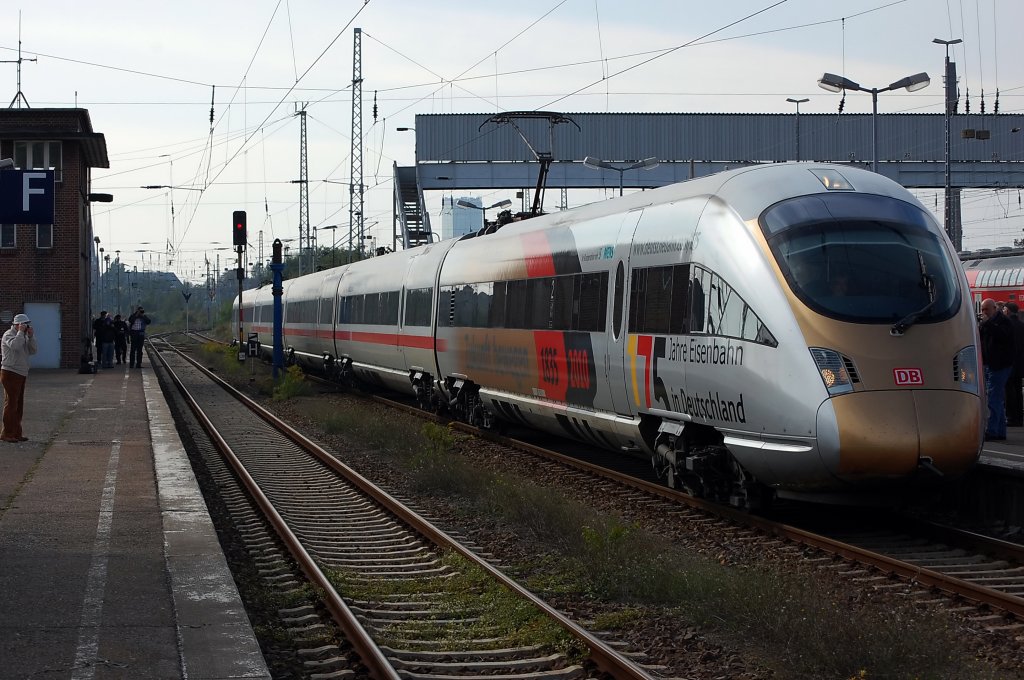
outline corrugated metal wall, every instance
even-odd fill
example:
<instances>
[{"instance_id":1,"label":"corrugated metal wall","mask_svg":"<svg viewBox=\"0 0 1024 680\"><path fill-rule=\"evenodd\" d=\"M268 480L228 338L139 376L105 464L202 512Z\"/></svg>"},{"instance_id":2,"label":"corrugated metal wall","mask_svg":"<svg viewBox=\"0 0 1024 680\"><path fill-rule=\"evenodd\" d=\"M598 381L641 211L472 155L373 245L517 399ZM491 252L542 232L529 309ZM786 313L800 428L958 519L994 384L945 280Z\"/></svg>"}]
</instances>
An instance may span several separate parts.
<instances>
[{"instance_id":1,"label":"corrugated metal wall","mask_svg":"<svg viewBox=\"0 0 1024 680\"><path fill-rule=\"evenodd\" d=\"M581 161L586 155L612 162L635 161L653 156L663 161L703 160L727 162L796 160L797 114L621 114L581 113L569 115L580 127L562 123L550 130L547 121L526 119L515 122L537 152L551 151L556 160ZM429 114L416 116L416 154L418 163L457 161L532 161L534 156L512 126L489 123L490 114ZM800 160L848 162L872 160L872 116L868 114L799 114ZM983 115L952 115L950 158L956 161L1024 161L1024 114ZM940 114L878 114L878 161L944 161L944 116ZM962 129L983 129L991 132L988 140L961 138Z\"/></svg>"}]
</instances>

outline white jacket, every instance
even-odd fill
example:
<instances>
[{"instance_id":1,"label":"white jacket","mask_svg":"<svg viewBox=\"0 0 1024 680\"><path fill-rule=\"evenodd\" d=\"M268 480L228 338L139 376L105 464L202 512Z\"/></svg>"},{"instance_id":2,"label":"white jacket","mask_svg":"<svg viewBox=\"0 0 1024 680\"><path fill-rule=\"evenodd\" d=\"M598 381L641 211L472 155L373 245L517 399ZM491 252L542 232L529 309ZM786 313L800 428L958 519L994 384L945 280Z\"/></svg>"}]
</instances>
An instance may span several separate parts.
<instances>
[{"instance_id":1,"label":"white jacket","mask_svg":"<svg viewBox=\"0 0 1024 680\"><path fill-rule=\"evenodd\" d=\"M23 331L19 331L13 326L5 332L0 343L2 347L2 361L0 361L0 369L10 371L26 377L29 372L29 356L37 353L37 344L35 338L27 336Z\"/></svg>"}]
</instances>

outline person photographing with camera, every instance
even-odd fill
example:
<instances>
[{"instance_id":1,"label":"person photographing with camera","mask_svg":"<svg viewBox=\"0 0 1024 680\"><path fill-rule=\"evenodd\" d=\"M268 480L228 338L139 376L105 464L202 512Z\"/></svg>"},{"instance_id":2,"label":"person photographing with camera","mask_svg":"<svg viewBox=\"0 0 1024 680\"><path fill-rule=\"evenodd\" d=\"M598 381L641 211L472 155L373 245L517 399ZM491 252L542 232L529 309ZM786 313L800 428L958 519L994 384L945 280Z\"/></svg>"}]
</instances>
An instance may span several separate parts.
<instances>
[{"instance_id":1,"label":"person photographing with camera","mask_svg":"<svg viewBox=\"0 0 1024 680\"><path fill-rule=\"evenodd\" d=\"M145 328L151 323L150 318L146 315L142 306L138 306L135 312L129 316L128 322L130 343L129 362L129 368L141 368L142 354L143 346L145 339Z\"/></svg>"},{"instance_id":2,"label":"person photographing with camera","mask_svg":"<svg viewBox=\"0 0 1024 680\"><path fill-rule=\"evenodd\" d=\"M0 343L2 354L0 361L0 382L4 391L3 428L0 434L0 441L11 443L27 441L22 432L22 422L25 387L29 370L29 357L37 353L37 346L30 320L26 314L16 314L13 320L11 328L5 332Z\"/></svg>"}]
</instances>

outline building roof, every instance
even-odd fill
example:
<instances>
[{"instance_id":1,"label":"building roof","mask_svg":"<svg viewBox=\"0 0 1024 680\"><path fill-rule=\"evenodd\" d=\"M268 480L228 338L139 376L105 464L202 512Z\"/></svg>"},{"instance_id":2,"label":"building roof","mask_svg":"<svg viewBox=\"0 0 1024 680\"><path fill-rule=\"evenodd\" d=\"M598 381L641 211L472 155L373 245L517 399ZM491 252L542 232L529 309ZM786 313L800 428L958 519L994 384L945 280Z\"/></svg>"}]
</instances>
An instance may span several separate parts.
<instances>
[{"instance_id":1,"label":"building roof","mask_svg":"<svg viewBox=\"0 0 1024 680\"><path fill-rule=\"evenodd\" d=\"M89 167L110 168L104 134L93 131L88 110L79 108L24 108L22 109L0 109L0 137L22 140L45 139L79 142L85 162Z\"/></svg>"}]
</instances>

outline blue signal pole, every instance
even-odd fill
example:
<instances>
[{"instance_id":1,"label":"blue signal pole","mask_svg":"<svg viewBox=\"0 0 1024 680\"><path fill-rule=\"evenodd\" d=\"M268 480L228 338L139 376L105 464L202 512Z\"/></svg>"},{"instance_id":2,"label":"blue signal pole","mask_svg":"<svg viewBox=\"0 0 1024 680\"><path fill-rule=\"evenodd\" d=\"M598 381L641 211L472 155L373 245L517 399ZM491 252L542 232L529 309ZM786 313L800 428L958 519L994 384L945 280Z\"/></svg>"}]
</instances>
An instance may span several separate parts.
<instances>
[{"instance_id":1,"label":"blue signal pole","mask_svg":"<svg viewBox=\"0 0 1024 680\"><path fill-rule=\"evenodd\" d=\"M272 290L273 300L273 343L272 366L272 376L275 381L284 367L283 350L283 313L282 306L283 284L282 277L284 266L282 256L283 245L280 239L275 239L272 245L272 261L270 268L273 274Z\"/></svg>"}]
</instances>

